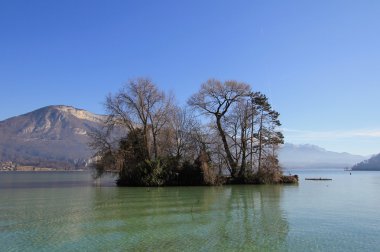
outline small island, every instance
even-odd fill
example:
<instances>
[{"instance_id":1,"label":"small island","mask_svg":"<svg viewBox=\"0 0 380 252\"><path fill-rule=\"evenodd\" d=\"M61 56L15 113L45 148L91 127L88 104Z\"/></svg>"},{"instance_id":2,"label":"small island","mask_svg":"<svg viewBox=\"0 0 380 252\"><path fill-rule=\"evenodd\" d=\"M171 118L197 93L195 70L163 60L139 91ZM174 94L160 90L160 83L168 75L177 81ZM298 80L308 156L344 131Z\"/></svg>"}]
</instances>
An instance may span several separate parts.
<instances>
[{"instance_id":1,"label":"small island","mask_svg":"<svg viewBox=\"0 0 380 252\"><path fill-rule=\"evenodd\" d=\"M119 92L107 96L105 104L107 115L103 128L94 130L91 134L92 141L90 145L95 151L94 157L96 161L93 165L97 178L107 172L118 172L117 186L158 186L244 184L293 183L298 183L298 176L284 176L278 161L277 151L284 138L280 130L279 113L272 109L267 97L263 94L252 90L249 84L233 81L222 81L211 79L201 85L200 90L189 98L187 106L183 107L176 104L174 95L164 93L148 78L140 78L129 81Z\"/></svg>"}]
</instances>

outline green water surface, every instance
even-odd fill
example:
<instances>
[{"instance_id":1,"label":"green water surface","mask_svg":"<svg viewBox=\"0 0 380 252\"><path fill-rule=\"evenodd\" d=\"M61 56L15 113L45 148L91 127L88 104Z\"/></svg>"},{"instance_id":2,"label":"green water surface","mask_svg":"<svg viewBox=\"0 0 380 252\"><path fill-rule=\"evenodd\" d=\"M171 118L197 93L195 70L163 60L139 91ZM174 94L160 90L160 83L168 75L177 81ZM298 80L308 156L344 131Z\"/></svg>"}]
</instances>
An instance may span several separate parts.
<instances>
[{"instance_id":1,"label":"green water surface","mask_svg":"<svg viewBox=\"0 0 380 252\"><path fill-rule=\"evenodd\" d=\"M317 171L317 172L300 172L300 184L296 186L269 185L263 186L252 185L240 186L205 187L131 188L116 188L110 179L101 181L102 186L95 186L89 173L69 172L0 172L0 251L380 251L380 173L372 172L357 172L351 175L346 172ZM305 181L304 177L311 176L332 177L333 181Z\"/></svg>"}]
</instances>

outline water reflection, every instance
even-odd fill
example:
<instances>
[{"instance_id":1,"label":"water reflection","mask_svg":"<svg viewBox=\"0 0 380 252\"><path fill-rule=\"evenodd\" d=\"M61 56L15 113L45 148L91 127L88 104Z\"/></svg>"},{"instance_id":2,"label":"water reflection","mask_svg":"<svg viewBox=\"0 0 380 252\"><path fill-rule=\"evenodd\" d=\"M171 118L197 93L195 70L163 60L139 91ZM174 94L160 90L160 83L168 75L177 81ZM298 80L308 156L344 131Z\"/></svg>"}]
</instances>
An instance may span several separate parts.
<instances>
[{"instance_id":1,"label":"water reflection","mask_svg":"<svg viewBox=\"0 0 380 252\"><path fill-rule=\"evenodd\" d=\"M231 186L229 187L200 187L178 188L157 188L153 189L135 188L123 188L114 190L112 195L105 196L104 192L98 192L94 201L95 219L91 223L97 223L97 227L90 231L95 235L100 231L106 243L114 248L121 246L133 250L143 250L158 246L163 250L248 250L252 251L257 249L276 250L284 248L289 226L280 205L280 200L283 186Z\"/></svg>"},{"instance_id":2,"label":"water reflection","mask_svg":"<svg viewBox=\"0 0 380 252\"><path fill-rule=\"evenodd\" d=\"M249 250L277 250L284 247L284 243L288 232L288 224L284 214L280 207L280 198L283 187L279 186L234 186L226 189L227 201L225 206L224 213L217 221L219 224L216 230L218 231L219 243L223 244L223 247L228 249Z\"/></svg>"},{"instance_id":3,"label":"water reflection","mask_svg":"<svg viewBox=\"0 0 380 252\"><path fill-rule=\"evenodd\" d=\"M44 181L45 174L38 176L25 174L17 177L21 184L32 183L33 187L27 188L16 185L13 189L8 187L0 189L0 243L4 252L13 250L58 251L84 250L91 251L149 251L153 250L170 251L199 251L240 250L244 251L261 250L278 250L284 248L288 230L288 224L280 205L283 186L244 186L198 187L139 188L95 187L84 178L75 174L65 175L65 181L75 184L85 180L78 187L55 186ZM57 179L54 175L50 179Z\"/></svg>"},{"instance_id":4,"label":"water reflection","mask_svg":"<svg viewBox=\"0 0 380 252\"><path fill-rule=\"evenodd\" d=\"M60 174L39 174L0 174L0 184L8 184L0 188L0 251L176 251L356 251L377 251L379 246L378 237L380 230L378 181L380 177L377 173L355 173L351 176L341 172L328 174L334 181L326 183L314 183L302 180L299 186L239 186L205 187L137 188L97 187L83 182L80 186L68 187L59 181L72 181L74 185L78 181L87 181L80 173ZM33 184L30 188L18 187L19 182L25 186L25 182ZM59 186L43 182L48 179L57 181Z\"/></svg>"}]
</instances>

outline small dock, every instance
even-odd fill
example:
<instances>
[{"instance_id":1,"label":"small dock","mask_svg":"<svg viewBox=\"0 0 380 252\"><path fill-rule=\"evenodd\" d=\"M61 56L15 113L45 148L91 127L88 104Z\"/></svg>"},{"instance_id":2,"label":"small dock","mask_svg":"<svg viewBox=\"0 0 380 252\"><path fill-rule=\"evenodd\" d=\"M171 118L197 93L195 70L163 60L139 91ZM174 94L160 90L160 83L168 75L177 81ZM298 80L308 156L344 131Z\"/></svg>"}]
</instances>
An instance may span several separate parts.
<instances>
[{"instance_id":1,"label":"small dock","mask_svg":"<svg viewBox=\"0 0 380 252\"><path fill-rule=\"evenodd\" d=\"M305 180L321 181L330 181L333 179L329 178L305 178Z\"/></svg>"}]
</instances>

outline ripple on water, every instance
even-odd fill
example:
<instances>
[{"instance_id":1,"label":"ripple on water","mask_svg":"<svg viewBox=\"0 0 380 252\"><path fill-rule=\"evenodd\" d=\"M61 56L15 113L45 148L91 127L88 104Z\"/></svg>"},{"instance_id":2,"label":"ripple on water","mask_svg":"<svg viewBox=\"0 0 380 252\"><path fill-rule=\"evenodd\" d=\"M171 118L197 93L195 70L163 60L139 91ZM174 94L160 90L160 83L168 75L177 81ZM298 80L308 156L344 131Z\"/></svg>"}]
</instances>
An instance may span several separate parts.
<instances>
[{"instance_id":1,"label":"ripple on water","mask_svg":"<svg viewBox=\"0 0 380 252\"><path fill-rule=\"evenodd\" d=\"M370 182L364 190L366 195L355 195L351 187L360 185L353 180L349 181L336 179L328 187L324 184L302 182L298 187L276 186L245 186L162 188L115 188L77 187L14 189L6 189L6 193L0 194L0 242L2 251L172 251L357 251L375 251L379 245L378 237L380 225L378 187L370 176Z\"/></svg>"}]
</instances>

